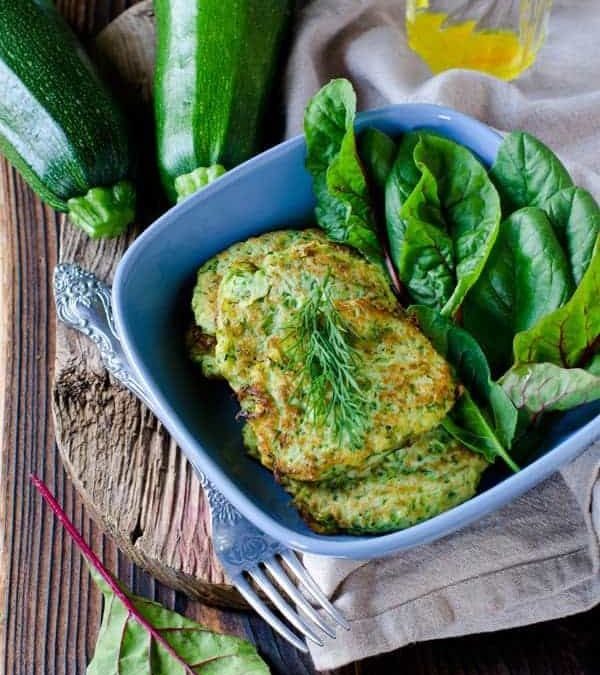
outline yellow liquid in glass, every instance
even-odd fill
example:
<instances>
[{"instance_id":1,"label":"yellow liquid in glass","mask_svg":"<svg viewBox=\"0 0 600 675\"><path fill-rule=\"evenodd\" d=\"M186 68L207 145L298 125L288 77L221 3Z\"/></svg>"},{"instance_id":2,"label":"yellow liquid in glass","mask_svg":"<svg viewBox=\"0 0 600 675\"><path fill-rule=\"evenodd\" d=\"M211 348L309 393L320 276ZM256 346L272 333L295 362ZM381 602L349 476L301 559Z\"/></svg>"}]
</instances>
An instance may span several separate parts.
<instances>
[{"instance_id":1,"label":"yellow liquid in glass","mask_svg":"<svg viewBox=\"0 0 600 675\"><path fill-rule=\"evenodd\" d=\"M435 74L450 68L463 68L479 70L506 80L515 79L535 61L536 50L524 46L516 33L506 30L476 30L476 21L466 21L455 24L443 25L448 14L425 11L416 11L406 22L409 46L423 58Z\"/></svg>"}]
</instances>

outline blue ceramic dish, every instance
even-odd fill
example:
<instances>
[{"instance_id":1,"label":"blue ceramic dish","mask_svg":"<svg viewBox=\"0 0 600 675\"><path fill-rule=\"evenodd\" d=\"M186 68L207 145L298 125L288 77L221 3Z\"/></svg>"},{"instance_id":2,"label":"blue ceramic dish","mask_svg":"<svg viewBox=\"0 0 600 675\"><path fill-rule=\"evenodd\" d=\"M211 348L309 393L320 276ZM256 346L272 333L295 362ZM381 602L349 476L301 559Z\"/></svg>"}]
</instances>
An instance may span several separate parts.
<instances>
[{"instance_id":1,"label":"blue ceramic dish","mask_svg":"<svg viewBox=\"0 0 600 675\"><path fill-rule=\"evenodd\" d=\"M200 469L246 517L264 531L293 548L317 554L362 559L382 556L439 538L496 509L524 493L584 450L600 433L600 405L593 404L574 410L548 426L534 459L516 475L507 475L500 466L488 472L478 494L467 502L425 522L399 532L376 536L319 535L311 532L291 504L289 497L261 465L247 457L242 446L239 423L235 419L237 404L226 384L204 380L187 360L182 337L190 317L188 306L196 270L202 262L235 242L272 229L302 226L310 221L314 204L310 178L304 167L305 145L302 137L294 138L248 161L162 216L134 242L119 264L113 288L116 323L127 355L138 375L155 400L163 421L192 464ZM394 135L420 126L432 129L472 149L486 166L493 162L500 142L499 135L484 124L452 110L425 104L395 105L361 115L356 127L374 126Z\"/></svg>"}]
</instances>

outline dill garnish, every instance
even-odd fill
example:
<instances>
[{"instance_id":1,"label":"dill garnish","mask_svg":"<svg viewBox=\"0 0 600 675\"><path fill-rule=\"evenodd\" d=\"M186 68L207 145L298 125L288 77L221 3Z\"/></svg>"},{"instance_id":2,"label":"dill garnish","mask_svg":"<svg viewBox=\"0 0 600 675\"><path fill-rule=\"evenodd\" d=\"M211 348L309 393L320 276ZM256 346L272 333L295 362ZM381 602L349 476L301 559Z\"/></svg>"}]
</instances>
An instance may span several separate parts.
<instances>
[{"instance_id":1,"label":"dill garnish","mask_svg":"<svg viewBox=\"0 0 600 675\"><path fill-rule=\"evenodd\" d=\"M293 396L303 404L313 422L330 425L338 442L349 441L351 445L358 446L362 441L366 432L367 420L366 397L357 379L362 365L362 358L350 341L353 331L343 320L333 302L329 289L329 274L319 283L315 281L291 328L295 341L289 353L297 361L301 362L298 383Z\"/></svg>"}]
</instances>

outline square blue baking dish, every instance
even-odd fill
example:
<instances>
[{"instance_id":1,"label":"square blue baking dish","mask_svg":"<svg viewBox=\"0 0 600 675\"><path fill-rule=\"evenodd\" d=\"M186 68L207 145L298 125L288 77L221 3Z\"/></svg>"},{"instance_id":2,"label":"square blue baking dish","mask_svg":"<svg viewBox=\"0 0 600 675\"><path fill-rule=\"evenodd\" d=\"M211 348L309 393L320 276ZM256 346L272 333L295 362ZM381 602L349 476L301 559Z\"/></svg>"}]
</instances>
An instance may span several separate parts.
<instances>
[{"instance_id":1,"label":"square blue baking dish","mask_svg":"<svg viewBox=\"0 0 600 675\"><path fill-rule=\"evenodd\" d=\"M467 502L425 522L399 532L375 536L320 535L311 531L298 515L289 498L270 473L246 455L241 441L240 423L236 421L237 404L227 384L204 380L186 357L183 336L189 317L189 301L197 268L210 257L235 242L274 229L303 226L310 223L314 204L310 177L304 168L305 146L302 136L281 144L243 164L162 216L135 241L119 264L113 286L115 317L127 357L155 402L163 422L194 466L201 470L241 512L259 528L296 550L331 556L365 559L386 555L442 537L518 497L578 455L600 435L600 403L583 406L548 424L534 456L518 474L509 475L499 466L488 471L478 494ZM401 104L359 115L356 127L374 126L395 136L407 130L426 126L472 149L486 166L494 162L501 136L482 123L450 109L424 104Z\"/></svg>"}]
</instances>

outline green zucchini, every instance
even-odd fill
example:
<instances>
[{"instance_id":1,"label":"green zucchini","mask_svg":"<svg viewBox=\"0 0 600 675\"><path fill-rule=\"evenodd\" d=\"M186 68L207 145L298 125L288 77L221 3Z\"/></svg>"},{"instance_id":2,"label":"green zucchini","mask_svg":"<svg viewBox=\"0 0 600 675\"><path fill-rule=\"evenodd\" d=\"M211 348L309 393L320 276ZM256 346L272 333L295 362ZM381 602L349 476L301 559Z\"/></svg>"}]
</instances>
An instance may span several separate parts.
<instances>
[{"instance_id":1,"label":"green zucchini","mask_svg":"<svg viewBox=\"0 0 600 675\"><path fill-rule=\"evenodd\" d=\"M157 30L157 54L154 85L154 93L159 169L165 190L172 201L183 198L256 153L259 148L261 120L278 61L279 49L291 10L292 0L154 0Z\"/></svg>"},{"instance_id":2,"label":"green zucchini","mask_svg":"<svg viewBox=\"0 0 600 675\"><path fill-rule=\"evenodd\" d=\"M134 216L135 190L129 179L132 168L131 149L122 115L69 27L49 0L0 0L0 150L42 199L57 210L65 212L92 237L113 236L121 233Z\"/></svg>"}]
</instances>

